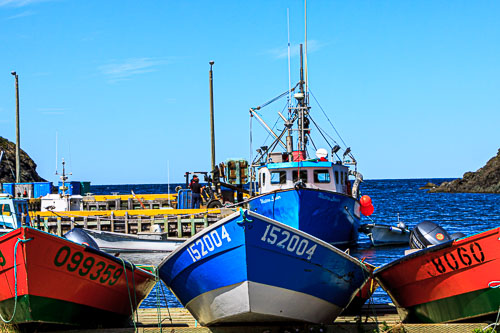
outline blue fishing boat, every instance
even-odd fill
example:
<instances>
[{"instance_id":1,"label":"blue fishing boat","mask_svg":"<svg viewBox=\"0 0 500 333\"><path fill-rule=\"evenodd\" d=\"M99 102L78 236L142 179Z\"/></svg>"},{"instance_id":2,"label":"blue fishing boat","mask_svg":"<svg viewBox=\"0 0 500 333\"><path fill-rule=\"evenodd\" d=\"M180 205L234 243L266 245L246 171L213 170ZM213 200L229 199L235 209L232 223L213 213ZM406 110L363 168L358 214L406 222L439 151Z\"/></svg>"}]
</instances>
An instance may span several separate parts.
<instances>
[{"instance_id":1,"label":"blue fishing boat","mask_svg":"<svg viewBox=\"0 0 500 333\"><path fill-rule=\"evenodd\" d=\"M369 278L370 273L363 263L331 245L296 229L248 210L241 210L205 229L188 240L162 261L158 268L160 277L181 302L202 325L253 322L292 322L331 323L347 306Z\"/></svg>"},{"instance_id":2,"label":"blue fishing boat","mask_svg":"<svg viewBox=\"0 0 500 333\"><path fill-rule=\"evenodd\" d=\"M301 67L299 84L280 96L289 95L287 117L277 112L284 122L283 131L278 135L263 121L257 111L270 103L250 109L250 115L259 121L275 139L269 146L264 146L257 149L257 155L251 165L251 179L258 180L258 188L252 189L253 194L257 192L258 196L252 196L249 201L249 209L305 232L336 246L346 247L357 243L360 222L359 186L363 176L357 170L357 162L348 146L342 150L334 139L327 140L328 135L322 130L312 118L307 85L303 78L302 59L302 46L301 48ZM311 136L311 130L314 125L330 147L330 151L323 148L317 149L314 155L308 151L308 144L312 143L316 147ZM296 103L292 104L290 95L293 91ZM282 141L286 134L286 141Z\"/></svg>"}]
</instances>

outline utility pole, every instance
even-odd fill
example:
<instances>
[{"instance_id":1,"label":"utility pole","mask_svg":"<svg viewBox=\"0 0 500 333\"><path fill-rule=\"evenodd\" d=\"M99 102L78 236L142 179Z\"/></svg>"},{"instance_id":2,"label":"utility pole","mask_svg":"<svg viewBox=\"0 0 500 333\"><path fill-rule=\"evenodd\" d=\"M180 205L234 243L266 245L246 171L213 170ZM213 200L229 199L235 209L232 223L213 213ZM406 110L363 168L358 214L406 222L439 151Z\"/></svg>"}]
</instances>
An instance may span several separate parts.
<instances>
[{"instance_id":1,"label":"utility pole","mask_svg":"<svg viewBox=\"0 0 500 333\"><path fill-rule=\"evenodd\" d=\"M12 70L11 74L15 77L16 97L16 183L20 183L20 130L19 109L19 93L18 76L16 72Z\"/></svg>"},{"instance_id":2,"label":"utility pole","mask_svg":"<svg viewBox=\"0 0 500 333\"><path fill-rule=\"evenodd\" d=\"M209 61L210 67L209 75L210 87L210 120L211 142L211 160L212 180L214 176L215 164L215 141L214 120L214 111L213 90L213 75L212 66L214 65L214 61Z\"/></svg>"}]
</instances>

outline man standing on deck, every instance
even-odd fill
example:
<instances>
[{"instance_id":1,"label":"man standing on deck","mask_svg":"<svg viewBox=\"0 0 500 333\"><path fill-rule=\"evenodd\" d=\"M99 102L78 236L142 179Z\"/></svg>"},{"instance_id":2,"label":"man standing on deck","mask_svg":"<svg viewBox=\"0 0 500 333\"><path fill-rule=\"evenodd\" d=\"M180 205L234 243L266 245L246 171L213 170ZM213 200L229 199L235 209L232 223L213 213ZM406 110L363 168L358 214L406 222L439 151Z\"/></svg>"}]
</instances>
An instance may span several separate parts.
<instances>
[{"instance_id":1,"label":"man standing on deck","mask_svg":"<svg viewBox=\"0 0 500 333\"><path fill-rule=\"evenodd\" d=\"M192 209L196 208L200 208L201 200L201 193L202 187L199 183L199 179L195 174L189 186L192 192L192 200L191 207Z\"/></svg>"}]
</instances>

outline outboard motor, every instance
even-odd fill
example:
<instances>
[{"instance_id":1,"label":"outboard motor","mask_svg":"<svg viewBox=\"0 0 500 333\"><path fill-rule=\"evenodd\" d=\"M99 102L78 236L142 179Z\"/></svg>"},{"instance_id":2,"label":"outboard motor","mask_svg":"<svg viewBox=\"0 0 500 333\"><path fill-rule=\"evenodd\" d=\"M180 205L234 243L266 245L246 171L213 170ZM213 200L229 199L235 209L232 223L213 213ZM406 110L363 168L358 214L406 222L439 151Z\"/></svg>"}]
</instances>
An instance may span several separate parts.
<instances>
[{"instance_id":1,"label":"outboard motor","mask_svg":"<svg viewBox=\"0 0 500 333\"><path fill-rule=\"evenodd\" d=\"M80 244L89 246L95 249L99 250L99 247L93 238L89 236L86 232L79 228L75 228L64 234L64 238Z\"/></svg>"},{"instance_id":2,"label":"outboard motor","mask_svg":"<svg viewBox=\"0 0 500 333\"><path fill-rule=\"evenodd\" d=\"M410 247L413 249L424 249L428 247L446 242L452 239L447 232L442 228L438 225L432 222L425 221L420 223L415 227L412 230L410 234Z\"/></svg>"}]
</instances>

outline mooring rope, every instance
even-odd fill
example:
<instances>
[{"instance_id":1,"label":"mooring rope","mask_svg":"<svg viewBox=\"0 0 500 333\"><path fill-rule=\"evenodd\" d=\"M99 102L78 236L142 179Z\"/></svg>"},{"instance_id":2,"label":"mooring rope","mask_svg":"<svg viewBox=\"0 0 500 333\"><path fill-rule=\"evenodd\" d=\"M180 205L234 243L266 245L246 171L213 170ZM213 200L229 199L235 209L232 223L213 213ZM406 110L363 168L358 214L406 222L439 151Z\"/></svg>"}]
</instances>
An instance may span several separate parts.
<instances>
[{"instance_id":1,"label":"mooring rope","mask_svg":"<svg viewBox=\"0 0 500 333\"><path fill-rule=\"evenodd\" d=\"M130 292L129 284L126 266L126 261L122 258L118 257L119 260L121 260L123 266L126 282L127 289L130 307L131 309L131 316L135 331L137 331L136 320L134 320L134 307L132 303L132 298ZM133 285L134 297L136 297L135 284L134 270L135 266L131 263L129 262L132 268L131 271L132 271ZM135 304L137 303L135 300Z\"/></svg>"},{"instance_id":2,"label":"mooring rope","mask_svg":"<svg viewBox=\"0 0 500 333\"><path fill-rule=\"evenodd\" d=\"M497 313L497 317L494 323L492 323L482 329L482 331L484 331L490 327L493 326L493 331L496 332L496 329L498 325L500 322L500 305ZM488 287L491 288L500 288L500 281L491 281L488 283Z\"/></svg>"},{"instance_id":3,"label":"mooring rope","mask_svg":"<svg viewBox=\"0 0 500 333\"><path fill-rule=\"evenodd\" d=\"M173 322L168 303L163 290L163 283L159 276L159 271L155 268L156 293L157 314L158 326L160 330L161 333L162 331L162 322L167 318L163 319L161 317L161 302L159 292L160 286L161 288L161 292L165 301L165 304L168 312L168 320L169 318L171 324L173 324Z\"/></svg>"},{"instance_id":4,"label":"mooring rope","mask_svg":"<svg viewBox=\"0 0 500 333\"><path fill-rule=\"evenodd\" d=\"M17 307L17 301L18 297L17 290L17 248L20 242L21 243L25 243L31 240L32 240L32 238L24 239L18 238L15 245L14 250L14 263L13 261L14 268L15 288L14 287L15 292L14 303L14 307L12 315L10 319L8 320L4 319L0 312L0 317L3 322L6 323L10 323L13 319L16 313Z\"/></svg>"},{"instance_id":5,"label":"mooring rope","mask_svg":"<svg viewBox=\"0 0 500 333\"><path fill-rule=\"evenodd\" d=\"M162 295L164 299L167 309L169 315L169 319L172 325L173 323L173 322L169 307L167 298L166 297L163 287L163 281L159 280L161 281L160 283Z\"/></svg>"}]
</instances>

